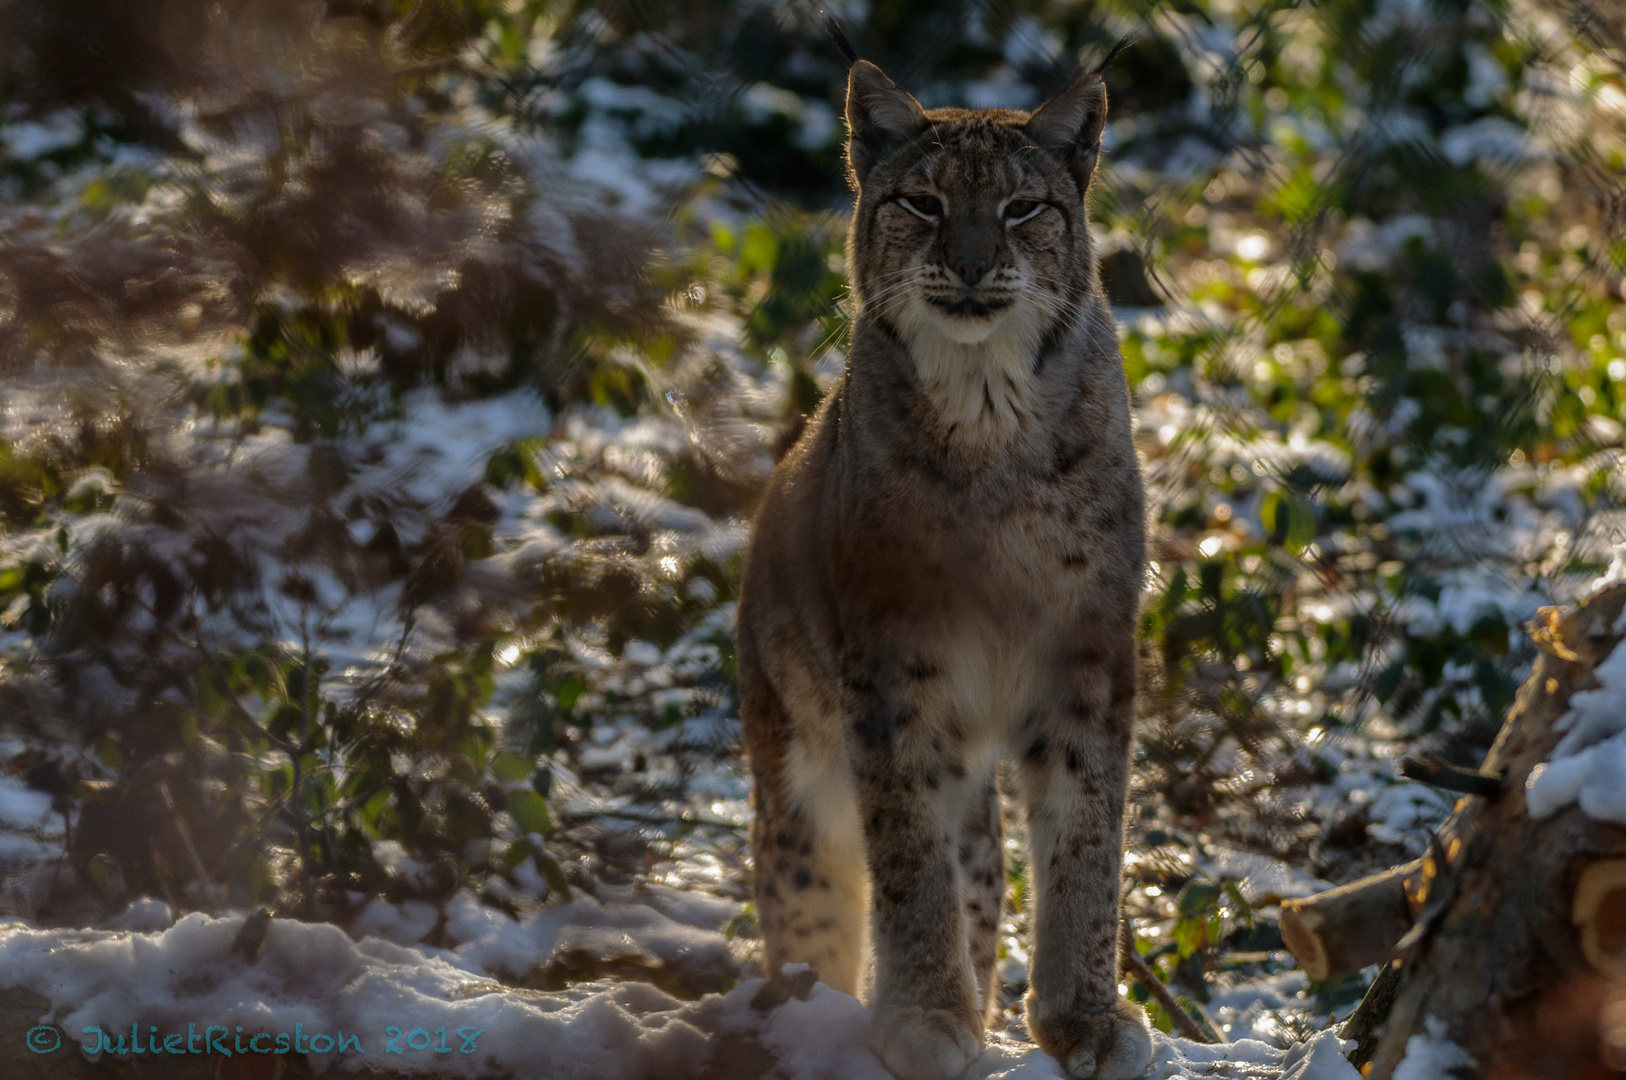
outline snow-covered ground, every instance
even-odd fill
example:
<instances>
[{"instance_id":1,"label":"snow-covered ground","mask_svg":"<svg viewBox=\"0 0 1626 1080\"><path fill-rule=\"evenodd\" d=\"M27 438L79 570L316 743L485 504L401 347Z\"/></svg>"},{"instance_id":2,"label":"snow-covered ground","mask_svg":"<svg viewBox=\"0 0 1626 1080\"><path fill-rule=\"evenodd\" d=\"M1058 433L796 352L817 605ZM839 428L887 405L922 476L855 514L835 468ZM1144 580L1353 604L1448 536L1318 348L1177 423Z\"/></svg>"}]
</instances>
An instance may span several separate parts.
<instances>
[{"instance_id":1,"label":"snow-covered ground","mask_svg":"<svg viewBox=\"0 0 1626 1080\"><path fill-rule=\"evenodd\" d=\"M423 950L371 937L353 940L337 927L271 920L257 948L242 940L245 919L192 913L159 932L45 931L0 923L0 982L38 994L51 1003L38 1022L61 1030L28 1032L31 1049L156 1061L163 1053L302 1054L314 1069L383 1070L402 1076L512 1077L516 1080L678 1080L714 1069L733 1080L771 1074L781 1080L890 1080L868 1045L869 1012L857 1000L801 977L791 965L774 980L747 979L726 992L683 1002L645 983L587 983L549 994L501 985L490 977L528 955L537 938L492 943L494 950ZM1334 1035L1324 1033L1286 1049L1250 1038L1215 1047L1158 1035L1150 1080L1355 1080ZM996 1032L965 1080L1051 1080L1062 1076L1054 1061L1030 1044ZM579 902L552 910L545 935L585 923L604 924L604 908ZM618 928L631 940L650 942L650 927L622 918Z\"/></svg>"}]
</instances>

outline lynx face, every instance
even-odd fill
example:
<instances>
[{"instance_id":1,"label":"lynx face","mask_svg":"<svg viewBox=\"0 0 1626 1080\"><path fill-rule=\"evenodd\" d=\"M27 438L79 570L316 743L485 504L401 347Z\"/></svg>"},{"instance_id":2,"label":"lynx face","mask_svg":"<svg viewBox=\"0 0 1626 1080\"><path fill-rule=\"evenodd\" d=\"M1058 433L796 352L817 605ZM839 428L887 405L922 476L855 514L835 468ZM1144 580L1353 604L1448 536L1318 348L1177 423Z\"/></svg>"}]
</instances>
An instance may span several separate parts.
<instances>
[{"instance_id":1,"label":"lynx face","mask_svg":"<svg viewBox=\"0 0 1626 1080\"><path fill-rule=\"evenodd\" d=\"M1094 308L1081 301L1095 286L1094 254L1085 211L1085 196L1096 158L1106 102L1100 79L1084 79L1032 115L1006 110L926 110L876 68L860 63L853 71L848 101L850 178L859 196L848 252L857 304L896 328L909 343L920 379L936 402L939 423L975 453L993 450L1035 411L1033 362L1047 336Z\"/></svg>"},{"instance_id":2,"label":"lynx face","mask_svg":"<svg viewBox=\"0 0 1626 1080\"><path fill-rule=\"evenodd\" d=\"M1074 179L1049 153L1039 152L1020 125L979 119L972 121L947 119L932 125L936 139L894 156L872 174L863 196L870 221L858 230L858 296L906 328L932 331L961 344L979 343L1008 323L1041 332L1062 313L1081 278L1086 280L1091 260L1082 196Z\"/></svg>"}]
</instances>

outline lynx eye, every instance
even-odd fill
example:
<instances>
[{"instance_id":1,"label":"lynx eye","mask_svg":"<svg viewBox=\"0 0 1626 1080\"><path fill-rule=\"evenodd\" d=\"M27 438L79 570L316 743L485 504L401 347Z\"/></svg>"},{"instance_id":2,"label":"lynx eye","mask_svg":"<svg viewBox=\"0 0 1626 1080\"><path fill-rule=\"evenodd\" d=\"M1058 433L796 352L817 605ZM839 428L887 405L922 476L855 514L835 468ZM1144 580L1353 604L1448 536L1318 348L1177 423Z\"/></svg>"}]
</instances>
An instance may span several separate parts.
<instances>
[{"instance_id":1,"label":"lynx eye","mask_svg":"<svg viewBox=\"0 0 1626 1080\"><path fill-rule=\"evenodd\" d=\"M897 202L905 209L916 216L929 221L937 220L942 214L942 203L937 197L928 194L921 193L900 197Z\"/></svg>"},{"instance_id":2,"label":"lynx eye","mask_svg":"<svg viewBox=\"0 0 1626 1080\"><path fill-rule=\"evenodd\" d=\"M1004 216L1007 224L1016 224L1030 219L1038 214L1044 207L1044 203L1031 199L1014 199L1005 205Z\"/></svg>"}]
</instances>

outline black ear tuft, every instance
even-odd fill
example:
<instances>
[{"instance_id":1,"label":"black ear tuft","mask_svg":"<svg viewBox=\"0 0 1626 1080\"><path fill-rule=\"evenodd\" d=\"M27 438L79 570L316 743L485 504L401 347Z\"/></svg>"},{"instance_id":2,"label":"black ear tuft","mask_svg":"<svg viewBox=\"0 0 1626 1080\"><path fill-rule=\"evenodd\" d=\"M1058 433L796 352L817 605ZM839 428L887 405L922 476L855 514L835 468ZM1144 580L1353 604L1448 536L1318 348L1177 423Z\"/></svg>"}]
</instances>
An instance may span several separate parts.
<instances>
[{"instance_id":1,"label":"black ear tuft","mask_svg":"<svg viewBox=\"0 0 1626 1080\"><path fill-rule=\"evenodd\" d=\"M861 57L836 18L827 11L820 11L820 23L849 64L857 62Z\"/></svg>"},{"instance_id":2,"label":"black ear tuft","mask_svg":"<svg viewBox=\"0 0 1626 1080\"><path fill-rule=\"evenodd\" d=\"M1136 33L1132 30L1120 38L1092 71L1093 74L1099 75L1103 74L1117 56L1127 47L1135 41Z\"/></svg>"},{"instance_id":3,"label":"black ear tuft","mask_svg":"<svg viewBox=\"0 0 1626 1080\"><path fill-rule=\"evenodd\" d=\"M1073 171L1081 190L1086 190L1098 159L1107 103L1104 82L1099 72L1091 72L1074 81L1067 89L1035 111L1027 121L1025 131L1035 144L1059 157Z\"/></svg>"},{"instance_id":4,"label":"black ear tuft","mask_svg":"<svg viewBox=\"0 0 1626 1080\"><path fill-rule=\"evenodd\" d=\"M849 132L848 152L849 176L855 188L860 187L874 165L899 146L911 140L928 126L924 112L916 99L898 86L875 65L859 59L850 71L846 110Z\"/></svg>"}]
</instances>

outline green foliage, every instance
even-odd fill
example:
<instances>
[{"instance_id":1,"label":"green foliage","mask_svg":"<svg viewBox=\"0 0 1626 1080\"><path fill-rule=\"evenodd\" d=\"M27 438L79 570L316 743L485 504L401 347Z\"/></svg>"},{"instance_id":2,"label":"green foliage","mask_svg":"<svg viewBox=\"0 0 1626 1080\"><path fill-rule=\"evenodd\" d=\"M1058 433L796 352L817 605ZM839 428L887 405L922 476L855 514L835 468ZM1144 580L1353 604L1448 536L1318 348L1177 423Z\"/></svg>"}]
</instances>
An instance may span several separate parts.
<instances>
[{"instance_id":1,"label":"green foliage","mask_svg":"<svg viewBox=\"0 0 1626 1080\"><path fill-rule=\"evenodd\" d=\"M674 638L693 614L680 573L663 605L628 559L608 571L592 557L635 525L591 530L601 545L476 599L469 580L495 580L497 500L514 488L542 497L554 480L541 439L525 437L489 451L460 490L411 484L435 446L390 472L385 431L420 420L412 403L456 407L508 397L520 411L601 404L633 417L651 405L650 367L629 358L635 347L659 367L683 346L663 315L661 274L649 272L653 229L632 218L559 198L510 156L490 130L524 105L493 91L554 25L551 4L387 4L291 25L267 11L259 63L287 66L274 93L218 54L231 36L214 11L171 4L154 21L194 18L194 36L139 32L126 41L90 41L92 76L70 88L40 64L54 50L79 48L43 18L6 40L44 125L44 151L0 150L0 192L48 227L20 234L0 264L0 354L69 370L29 399L47 418L0 445L0 626L7 632L7 692L31 704L7 720L25 731L67 716L88 751L44 772L74 823L68 853L110 906L146 892L185 908L260 903L305 918L335 917L368 896L444 898L465 884L500 906L519 894L571 889L553 844L551 751L586 682L567 650L539 647L569 621ZM469 88L508 109L485 128L452 122L450 97ZM535 695L497 685L522 657L548 655ZM149 117L130 95L192 103L207 82L206 105ZM75 379L70 365L141 353L141 359ZM732 571L686 557L682 569L724 585ZM233 151L206 158L185 145L203 132ZM575 236L592 237L592 263L570 265ZM115 11L89 35L129 26ZM369 611L382 643L353 622Z\"/></svg>"},{"instance_id":2,"label":"green foliage","mask_svg":"<svg viewBox=\"0 0 1626 1080\"><path fill-rule=\"evenodd\" d=\"M344 891L442 897L472 877L509 876L529 857L538 871L565 888L556 864L537 841L553 830L549 811L535 785L546 769L535 758L497 749L497 733L472 718L491 693L489 649L440 658L417 700L402 696L399 684L380 675L358 693L337 696L326 659L269 645L231 655L211 656L194 671L186 698L153 708L136 725L115 725L100 742L103 761L128 779L99 797L109 813L95 816L76 838L75 858L118 862L130 887L160 890L211 907L246 886L253 900L310 916L342 904ZM155 803L195 806L204 818L181 814L184 857L157 845L148 850L137 832L162 811ZM204 776L229 771L236 781L211 790L152 767L178 751ZM383 865L374 855L383 839L398 843L409 860Z\"/></svg>"}]
</instances>

